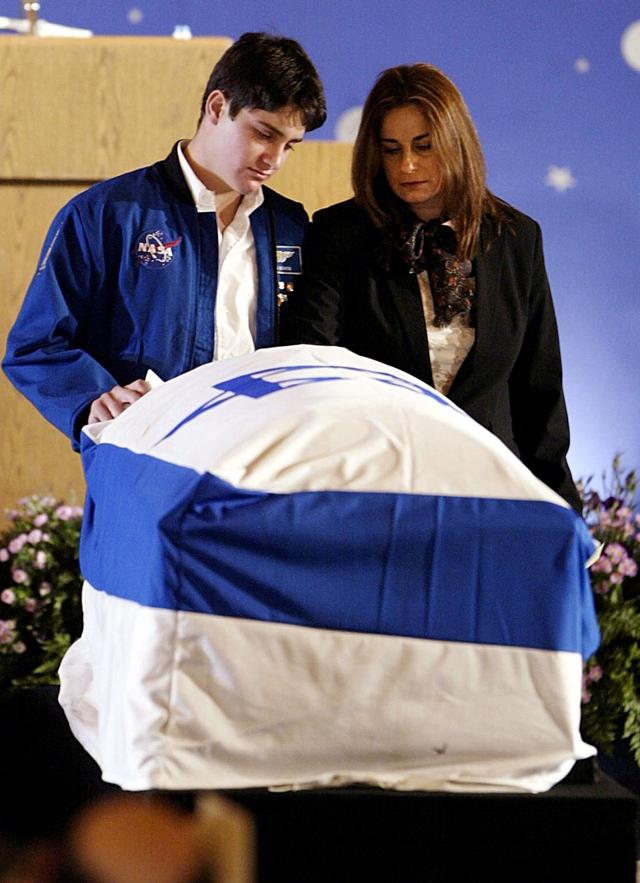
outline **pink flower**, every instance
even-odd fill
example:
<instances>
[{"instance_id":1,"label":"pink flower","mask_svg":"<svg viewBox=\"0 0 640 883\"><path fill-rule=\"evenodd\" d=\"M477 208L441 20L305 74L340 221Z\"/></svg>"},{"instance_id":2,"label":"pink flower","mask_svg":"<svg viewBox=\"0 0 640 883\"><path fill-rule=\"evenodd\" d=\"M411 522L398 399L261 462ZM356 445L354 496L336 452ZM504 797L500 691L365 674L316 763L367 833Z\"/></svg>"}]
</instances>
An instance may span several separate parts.
<instances>
[{"instance_id":1,"label":"pink flower","mask_svg":"<svg viewBox=\"0 0 640 883\"><path fill-rule=\"evenodd\" d=\"M51 586L50 583L45 581L46 582L42 582L39 591L40 596L44 597L50 594L51 590Z\"/></svg>"},{"instance_id":2,"label":"pink flower","mask_svg":"<svg viewBox=\"0 0 640 883\"><path fill-rule=\"evenodd\" d=\"M46 532L42 534L42 541L44 542L48 542L50 539L50 535Z\"/></svg>"},{"instance_id":3,"label":"pink flower","mask_svg":"<svg viewBox=\"0 0 640 883\"><path fill-rule=\"evenodd\" d=\"M617 585L621 584L624 579L624 575L618 572L614 572L609 576L609 580L612 584Z\"/></svg>"},{"instance_id":4,"label":"pink flower","mask_svg":"<svg viewBox=\"0 0 640 883\"><path fill-rule=\"evenodd\" d=\"M32 612L36 609L37 603L36 599L32 598L27 598L24 603L24 609L28 612Z\"/></svg>"},{"instance_id":5,"label":"pink flower","mask_svg":"<svg viewBox=\"0 0 640 883\"><path fill-rule=\"evenodd\" d=\"M12 648L13 652L17 654L21 654L25 652L27 648L25 643L21 641L15 642Z\"/></svg>"},{"instance_id":6,"label":"pink flower","mask_svg":"<svg viewBox=\"0 0 640 883\"><path fill-rule=\"evenodd\" d=\"M611 560L603 555L601 555L599 559L592 565L591 570L598 573L604 573L608 574L612 572L613 566Z\"/></svg>"},{"instance_id":7,"label":"pink flower","mask_svg":"<svg viewBox=\"0 0 640 883\"><path fill-rule=\"evenodd\" d=\"M12 578L16 584L22 584L28 581L28 575L22 568L16 568L11 571Z\"/></svg>"},{"instance_id":8,"label":"pink flower","mask_svg":"<svg viewBox=\"0 0 640 883\"><path fill-rule=\"evenodd\" d=\"M593 588L594 592L597 594L603 595L610 591L611 587L611 583L608 581L599 581L594 583Z\"/></svg>"},{"instance_id":9,"label":"pink flower","mask_svg":"<svg viewBox=\"0 0 640 883\"><path fill-rule=\"evenodd\" d=\"M34 527L42 527L50 519L46 513L40 513L33 519Z\"/></svg>"},{"instance_id":10,"label":"pink flower","mask_svg":"<svg viewBox=\"0 0 640 883\"><path fill-rule=\"evenodd\" d=\"M54 515L58 517L62 521L67 521L74 517L74 512L73 507L66 505L61 505L55 510Z\"/></svg>"},{"instance_id":11,"label":"pink flower","mask_svg":"<svg viewBox=\"0 0 640 883\"><path fill-rule=\"evenodd\" d=\"M15 592L11 589L4 589L0 595L0 599L3 603L8 604L12 604L15 602L16 598Z\"/></svg>"},{"instance_id":12,"label":"pink flower","mask_svg":"<svg viewBox=\"0 0 640 883\"><path fill-rule=\"evenodd\" d=\"M626 549L619 543L609 543L604 550L604 554L614 563L620 563L626 556Z\"/></svg>"},{"instance_id":13,"label":"pink flower","mask_svg":"<svg viewBox=\"0 0 640 883\"><path fill-rule=\"evenodd\" d=\"M27 536L23 533L11 540L8 546L9 550L12 554L18 553L23 547L27 540Z\"/></svg>"},{"instance_id":14,"label":"pink flower","mask_svg":"<svg viewBox=\"0 0 640 883\"><path fill-rule=\"evenodd\" d=\"M0 548L0 562L5 562L9 560L10 554L9 556L9 551L5 548Z\"/></svg>"},{"instance_id":15,"label":"pink flower","mask_svg":"<svg viewBox=\"0 0 640 883\"><path fill-rule=\"evenodd\" d=\"M15 620L0 620L0 645L5 644L9 644L14 639L15 633Z\"/></svg>"},{"instance_id":16,"label":"pink flower","mask_svg":"<svg viewBox=\"0 0 640 883\"><path fill-rule=\"evenodd\" d=\"M636 562L628 557L620 563L618 567L618 572L626 577L632 577L636 575L638 571L638 567Z\"/></svg>"},{"instance_id":17,"label":"pink flower","mask_svg":"<svg viewBox=\"0 0 640 883\"><path fill-rule=\"evenodd\" d=\"M603 671L600 665L594 664L588 671L586 677L586 682L596 682L600 680L603 675Z\"/></svg>"},{"instance_id":18,"label":"pink flower","mask_svg":"<svg viewBox=\"0 0 640 883\"><path fill-rule=\"evenodd\" d=\"M34 567L39 570L43 570L46 566L47 557L45 552L41 550L38 550L35 557L34 563Z\"/></svg>"},{"instance_id":19,"label":"pink flower","mask_svg":"<svg viewBox=\"0 0 640 883\"><path fill-rule=\"evenodd\" d=\"M42 540L43 532L37 528L30 531L28 535L28 541L34 545L40 542Z\"/></svg>"}]
</instances>

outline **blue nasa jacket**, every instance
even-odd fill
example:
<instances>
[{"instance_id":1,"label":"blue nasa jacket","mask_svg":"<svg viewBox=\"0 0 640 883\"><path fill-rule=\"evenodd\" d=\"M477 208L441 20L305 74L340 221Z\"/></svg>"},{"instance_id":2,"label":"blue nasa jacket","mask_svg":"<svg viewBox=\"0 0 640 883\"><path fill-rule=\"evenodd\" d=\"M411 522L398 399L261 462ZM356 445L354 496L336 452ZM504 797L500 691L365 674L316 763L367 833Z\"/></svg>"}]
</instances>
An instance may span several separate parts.
<instances>
[{"instance_id":1,"label":"blue nasa jacket","mask_svg":"<svg viewBox=\"0 0 640 883\"><path fill-rule=\"evenodd\" d=\"M72 199L55 217L44 244L39 264L9 337L3 367L10 381L78 448L78 436L91 404L102 392L145 376L150 368L165 381L212 359L218 264L216 214L198 213L182 173L175 145L170 155L160 162L95 185ZM258 264L257 348L277 344L280 306L295 286L301 271L300 250L308 221L304 207L264 187L264 203L250 215Z\"/></svg>"}]
</instances>

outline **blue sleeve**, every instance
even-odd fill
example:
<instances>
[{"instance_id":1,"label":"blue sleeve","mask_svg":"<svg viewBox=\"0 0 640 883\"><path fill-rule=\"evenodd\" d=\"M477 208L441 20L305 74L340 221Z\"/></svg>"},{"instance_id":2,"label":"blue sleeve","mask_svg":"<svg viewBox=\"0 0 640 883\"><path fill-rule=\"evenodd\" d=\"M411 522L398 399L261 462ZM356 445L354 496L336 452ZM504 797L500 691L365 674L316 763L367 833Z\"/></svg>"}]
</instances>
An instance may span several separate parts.
<instances>
[{"instance_id":1,"label":"blue sleeve","mask_svg":"<svg viewBox=\"0 0 640 883\"><path fill-rule=\"evenodd\" d=\"M74 448L78 450L78 435L89 406L100 394L116 385L116 380L83 347L84 331L91 319L91 301L99 291L102 275L100 263L103 257L95 258L79 212L72 202L59 212L47 235L36 272L15 322L9 334L3 368L10 381L55 426L70 438Z\"/></svg>"}]
</instances>

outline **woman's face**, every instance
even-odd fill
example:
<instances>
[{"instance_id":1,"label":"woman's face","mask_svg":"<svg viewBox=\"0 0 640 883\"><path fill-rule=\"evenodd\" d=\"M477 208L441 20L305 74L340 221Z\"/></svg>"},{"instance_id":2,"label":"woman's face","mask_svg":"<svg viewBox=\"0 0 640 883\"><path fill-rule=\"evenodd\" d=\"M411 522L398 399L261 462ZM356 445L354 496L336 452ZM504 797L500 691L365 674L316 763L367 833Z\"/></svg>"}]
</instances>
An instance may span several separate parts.
<instances>
[{"instance_id":1,"label":"woman's face","mask_svg":"<svg viewBox=\"0 0 640 883\"><path fill-rule=\"evenodd\" d=\"M407 104L393 109L384 116L380 133L380 145L382 164L390 189L402 201L422 220L429 220L439 216L442 209L442 196L443 174L441 161L432 149L430 128L422 111L415 104Z\"/></svg>"}]
</instances>

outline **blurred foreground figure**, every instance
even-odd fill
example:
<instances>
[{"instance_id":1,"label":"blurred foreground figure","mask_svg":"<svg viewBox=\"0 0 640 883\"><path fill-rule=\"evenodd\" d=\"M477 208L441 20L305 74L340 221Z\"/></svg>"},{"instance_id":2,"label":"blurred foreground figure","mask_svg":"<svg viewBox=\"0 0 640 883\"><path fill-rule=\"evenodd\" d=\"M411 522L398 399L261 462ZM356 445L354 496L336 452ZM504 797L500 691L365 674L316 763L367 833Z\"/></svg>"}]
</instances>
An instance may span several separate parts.
<instances>
[{"instance_id":1,"label":"blurred foreground figure","mask_svg":"<svg viewBox=\"0 0 640 883\"><path fill-rule=\"evenodd\" d=\"M172 804L168 799L160 796L118 794L98 800L83 810L70 827L67 837L55 843L49 841L32 845L19 857L7 855L5 867L11 865L0 878L1 883L252 883L254 879L254 835L252 818L245 810L213 794L200 797L193 814Z\"/></svg>"},{"instance_id":2,"label":"blurred foreground figure","mask_svg":"<svg viewBox=\"0 0 640 883\"><path fill-rule=\"evenodd\" d=\"M80 875L96 883L202 883L249 883L253 879L253 832L250 817L244 810L214 795L202 798L195 815L191 815L160 798L150 799L132 795L124 795L106 799L91 806L80 817L70 831L70 852L74 867Z\"/></svg>"}]
</instances>

